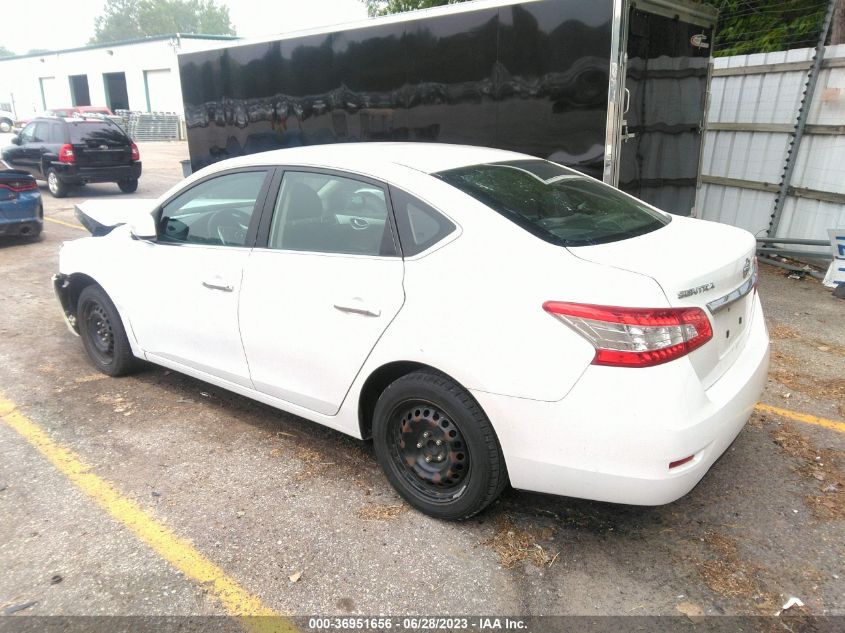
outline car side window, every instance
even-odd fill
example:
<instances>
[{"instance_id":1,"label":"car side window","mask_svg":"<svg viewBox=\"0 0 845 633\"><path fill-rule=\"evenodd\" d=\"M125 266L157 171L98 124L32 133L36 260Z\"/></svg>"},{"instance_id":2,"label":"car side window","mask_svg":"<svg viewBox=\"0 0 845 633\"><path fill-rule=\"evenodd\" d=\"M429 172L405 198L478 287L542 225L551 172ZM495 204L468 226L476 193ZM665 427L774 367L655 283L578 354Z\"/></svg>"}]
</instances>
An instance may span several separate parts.
<instances>
[{"instance_id":1,"label":"car side window","mask_svg":"<svg viewBox=\"0 0 845 633\"><path fill-rule=\"evenodd\" d=\"M272 249L377 256L395 256L397 253L390 221L388 202L383 188L354 178L319 173L287 171L284 175L271 223L268 247Z\"/></svg>"},{"instance_id":2,"label":"car side window","mask_svg":"<svg viewBox=\"0 0 845 633\"><path fill-rule=\"evenodd\" d=\"M444 238L455 230L455 225L432 207L413 196L399 189L391 187L390 194L394 209L401 247L404 256L413 256L427 249Z\"/></svg>"},{"instance_id":3,"label":"car side window","mask_svg":"<svg viewBox=\"0 0 845 633\"><path fill-rule=\"evenodd\" d=\"M246 247L246 239L252 217L268 170L259 170L224 174L195 185L163 206L158 227L158 241L165 243L179 243Z\"/></svg>"},{"instance_id":4,"label":"car side window","mask_svg":"<svg viewBox=\"0 0 845 633\"><path fill-rule=\"evenodd\" d=\"M62 124L58 122L54 122L50 124L48 142L52 144L64 144L64 137L65 139L64 130Z\"/></svg>"},{"instance_id":5,"label":"car side window","mask_svg":"<svg viewBox=\"0 0 845 633\"><path fill-rule=\"evenodd\" d=\"M33 141L36 123L30 123L24 127L19 136L22 144L34 142Z\"/></svg>"},{"instance_id":6,"label":"car side window","mask_svg":"<svg viewBox=\"0 0 845 633\"><path fill-rule=\"evenodd\" d=\"M32 142L40 143L47 142L48 135L49 131L49 124L45 122L37 122L35 126Z\"/></svg>"}]
</instances>

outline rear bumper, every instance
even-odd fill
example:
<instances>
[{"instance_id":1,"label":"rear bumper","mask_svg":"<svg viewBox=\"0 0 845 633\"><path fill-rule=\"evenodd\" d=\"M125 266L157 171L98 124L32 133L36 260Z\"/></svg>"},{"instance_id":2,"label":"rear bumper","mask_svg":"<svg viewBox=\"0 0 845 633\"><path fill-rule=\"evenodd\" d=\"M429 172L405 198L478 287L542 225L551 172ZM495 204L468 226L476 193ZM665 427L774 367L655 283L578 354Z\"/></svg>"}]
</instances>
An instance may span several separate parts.
<instances>
[{"instance_id":1,"label":"rear bumper","mask_svg":"<svg viewBox=\"0 0 845 633\"><path fill-rule=\"evenodd\" d=\"M88 167L84 167L73 164L61 163L52 163L59 178L63 183L76 185L87 183L118 182L123 180L140 178L142 171L142 164L139 160L127 165Z\"/></svg>"},{"instance_id":2,"label":"rear bumper","mask_svg":"<svg viewBox=\"0 0 845 633\"><path fill-rule=\"evenodd\" d=\"M754 316L744 349L733 366L706 391L688 361L678 361L650 368L636 369L590 366L569 394L559 402L543 402L477 392L472 392L493 422L505 456L510 480L514 487L539 492L633 505L658 505L672 502L690 491L736 438L748 419L766 383L769 359L768 338L759 299L755 297ZM669 463L694 454L693 460L670 470Z\"/></svg>"},{"instance_id":3,"label":"rear bumper","mask_svg":"<svg viewBox=\"0 0 845 633\"><path fill-rule=\"evenodd\" d=\"M44 227L44 218L41 203L41 196L36 192L25 192L13 199L0 200L0 235L6 236L15 235L38 235Z\"/></svg>"},{"instance_id":4,"label":"rear bumper","mask_svg":"<svg viewBox=\"0 0 845 633\"><path fill-rule=\"evenodd\" d=\"M43 220L40 216L37 208L35 213L31 217L11 219L0 217L0 236L35 236L41 233L43 226Z\"/></svg>"}]
</instances>

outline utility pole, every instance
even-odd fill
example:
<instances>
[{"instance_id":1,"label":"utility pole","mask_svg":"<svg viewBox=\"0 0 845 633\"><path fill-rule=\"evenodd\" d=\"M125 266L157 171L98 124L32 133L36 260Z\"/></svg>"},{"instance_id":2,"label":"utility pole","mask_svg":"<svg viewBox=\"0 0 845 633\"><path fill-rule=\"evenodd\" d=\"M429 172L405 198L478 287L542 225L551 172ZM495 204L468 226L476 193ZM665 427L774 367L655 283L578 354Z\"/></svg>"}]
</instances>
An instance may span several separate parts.
<instances>
[{"instance_id":1,"label":"utility pole","mask_svg":"<svg viewBox=\"0 0 845 633\"><path fill-rule=\"evenodd\" d=\"M832 19L830 44L832 45L845 43L845 0L837 0Z\"/></svg>"}]
</instances>

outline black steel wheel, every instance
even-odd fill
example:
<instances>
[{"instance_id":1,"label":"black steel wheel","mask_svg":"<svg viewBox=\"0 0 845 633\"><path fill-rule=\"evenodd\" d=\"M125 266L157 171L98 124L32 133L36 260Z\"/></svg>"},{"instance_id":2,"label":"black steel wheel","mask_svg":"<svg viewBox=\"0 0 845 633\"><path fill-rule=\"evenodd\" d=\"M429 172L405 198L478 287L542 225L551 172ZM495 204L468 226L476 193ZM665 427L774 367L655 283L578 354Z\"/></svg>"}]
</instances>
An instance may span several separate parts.
<instances>
[{"instance_id":1,"label":"black steel wheel","mask_svg":"<svg viewBox=\"0 0 845 633\"><path fill-rule=\"evenodd\" d=\"M418 371L399 378L386 388L376 404L373 422L373 439L378 460L390 483L412 506L434 517L459 520L467 518L483 510L497 497L507 482L503 456L491 424L477 403L465 389L444 375L429 371Z\"/></svg>"},{"instance_id":2,"label":"black steel wheel","mask_svg":"<svg viewBox=\"0 0 845 633\"><path fill-rule=\"evenodd\" d=\"M138 366L139 362L132 353L126 333L116 308L103 289L96 285L91 285L84 288L79 296L77 307L77 326L85 349L90 359L101 372L111 376L119 376L130 372Z\"/></svg>"},{"instance_id":3,"label":"black steel wheel","mask_svg":"<svg viewBox=\"0 0 845 633\"><path fill-rule=\"evenodd\" d=\"M113 328L105 309L96 299L86 302L80 323L80 327L84 329L86 338L91 344L91 349L101 363L112 363L114 358L114 335Z\"/></svg>"},{"instance_id":4,"label":"black steel wheel","mask_svg":"<svg viewBox=\"0 0 845 633\"><path fill-rule=\"evenodd\" d=\"M422 400L401 403L391 412L389 424L391 458L395 469L422 496L434 503L451 500L460 495L465 488L464 481L469 471L470 459L469 450L457 424L434 403Z\"/></svg>"}]
</instances>

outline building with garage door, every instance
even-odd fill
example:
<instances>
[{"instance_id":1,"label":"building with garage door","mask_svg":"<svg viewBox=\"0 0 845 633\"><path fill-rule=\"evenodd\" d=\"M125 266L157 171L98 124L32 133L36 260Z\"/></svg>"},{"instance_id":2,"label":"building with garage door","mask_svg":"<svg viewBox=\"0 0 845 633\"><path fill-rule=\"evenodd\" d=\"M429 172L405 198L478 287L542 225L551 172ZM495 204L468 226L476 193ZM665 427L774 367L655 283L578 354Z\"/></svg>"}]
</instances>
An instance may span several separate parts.
<instances>
[{"instance_id":1,"label":"building with garage door","mask_svg":"<svg viewBox=\"0 0 845 633\"><path fill-rule=\"evenodd\" d=\"M9 103L18 119L28 118L47 109L71 106L108 106L112 111L129 110L143 112L172 112L183 116L183 110L177 53L212 48L236 37L216 35L172 34L42 53L0 58L0 102Z\"/></svg>"}]
</instances>

